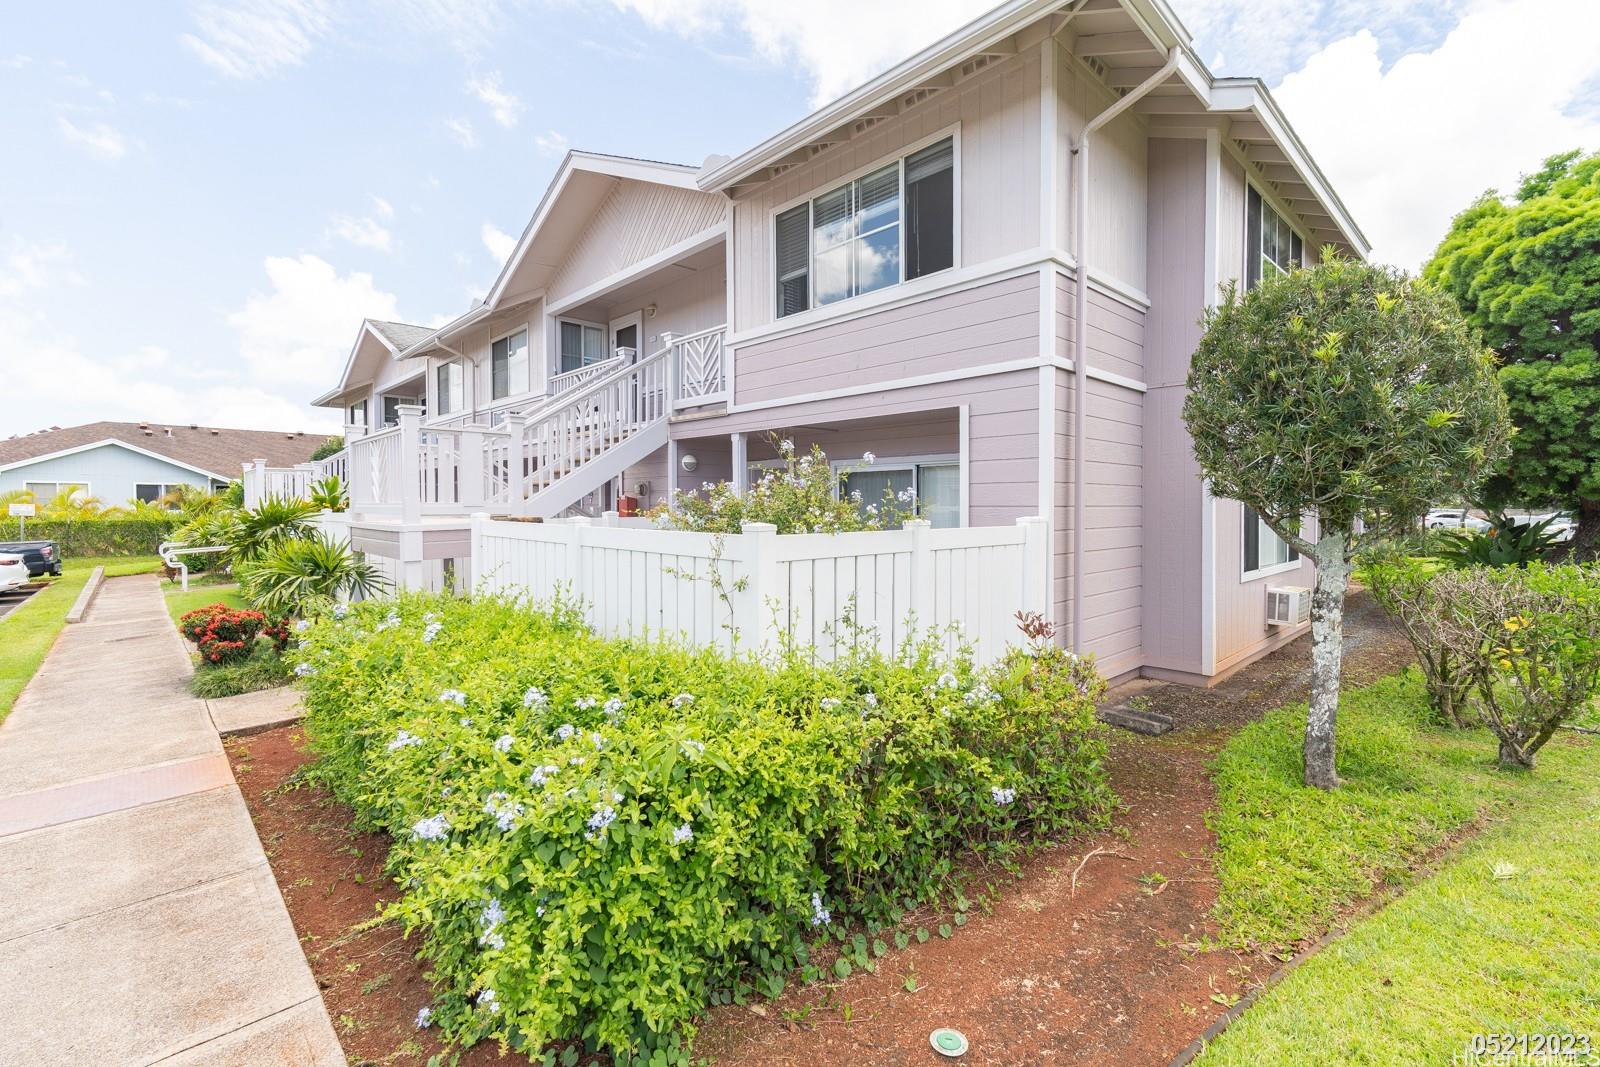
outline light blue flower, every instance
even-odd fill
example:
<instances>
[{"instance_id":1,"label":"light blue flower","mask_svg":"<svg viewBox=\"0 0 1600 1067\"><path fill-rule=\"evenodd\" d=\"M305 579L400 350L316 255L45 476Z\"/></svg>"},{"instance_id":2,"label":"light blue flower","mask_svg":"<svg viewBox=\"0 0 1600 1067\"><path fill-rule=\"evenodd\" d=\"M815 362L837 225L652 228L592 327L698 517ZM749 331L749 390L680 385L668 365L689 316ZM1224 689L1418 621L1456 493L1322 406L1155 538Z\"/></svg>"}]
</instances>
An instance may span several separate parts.
<instances>
[{"instance_id":1,"label":"light blue flower","mask_svg":"<svg viewBox=\"0 0 1600 1067\"><path fill-rule=\"evenodd\" d=\"M512 747L515 739L509 734L503 734L495 739L492 745L495 751L503 753L508 753Z\"/></svg>"},{"instance_id":2,"label":"light blue flower","mask_svg":"<svg viewBox=\"0 0 1600 1067\"><path fill-rule=\"evenodd\" d=\"M316 674L316 668L310 663L301 662L295 665L293 672L297 677L304 677Z\"/></svg>"},{"instance_id":3,"label":"light blue flower","mask_svg":"<svg viewBox=\"0 0 1600 1067\"><path fill-rule=\"evenodd\" d=\"M607 700L604 705L602 710L609 720L614 724L620 720L624 707L624 702L618 697L612 697Z\"/></svg>"},{"instance_id":4,"label":"light blue flower","mask_svg":"<svg viewBox=\"0 0 1600 1067\"><path fill-rule=\"evenodd\" d=\"M447 689L440 693L439 700L446 702L452 702L464 707L467 701L467 696L463 691L456 689Z\"/></svg>"},{"instance_id":5,"label":"light blue flower","mask_svg":"<svg viewBox=\"0 0 1600 1067\"><path fill-rule=\"evenodd\" d=\"M303 633L310 629L312 624L310 620L306 619L299 619L294 624L294 630L298 633Z\"/></svg>"},{"instance_id":6,"label":"light blue flower","mask_svg":"<svg viewBox=\"0 0 1600 1067\"><path fill-rule=\"evenodd\" d=\"M991 798L996 805L1002 807L1007 806L1014 802L1016 798L1016 792L1013 788L991 787Z\"/></svg>"},{"instance_id":7,"label":"light blue flower","mask_svg":"<svg viewBox=\"0 0 1600 1067\"><path fill-rule=\"evenodd\" d=\"M569 723L564 723L557 727L555 734L558 741L567 741L577 734L577 728Z\"/></svg>"},{"instance_id":8,"label":"light blue flower","mask_svg":"<svg viewBox=\"0 0 1600 1067\"><path fill-rule=\"evenodd\" d=\"M825 711L831 711L840 707L842 703L842 699L831 697L821 699L820 704L821 709Z\"/></svg>"},{"instance_id":9,"label":"light blue flower","mask_svg":"<svg viewBox=\"0 0 1600 1067\"><path fill-rule=\"evenodd\" d=\"M498 1014L501 1008L497 993L491 988L487 988L480 993L476 1001L478 1007L482 1008L492 1014Z\"/></svg>"},{"instance_id":10,"label":"light blue flower","mask_svg":"<svg viewBox=\"0 0 1600 1067\"><path fill-rule=\"evenodd\" d=\"M813 914L810 922L815 928L831 923L831 912L823 906L822 896L820 892L813 892L812 897Z\"/></svg>"},{"instance_id":11,"label":"light blue flower","mask_svg":"<svg viewBox=\"0 0 1600 1067\"><path fill-rule=\"evenodd\" d=\"M691 752L697 757L703 755L705 751L705 744L700 741L692 739L686 739L681 743L686 753Z\"/></svg>"},{"instance_id":12,"label":"light blue flower","mask_svg":"<svg viewBox=\"0 0 1600 1067\"><path fill-rule=\"evenodd\" d=\"M508 832L515 826L516 820L524 814L525 806L519 802L512 801L509 795L501 790L488 795L484 807L484 812L494 818L500 832Z\"/></svg>"},{"instance_id":13,"label":"light blue flower","mask_svg":"<svg viewBox=\"0 0 1600 1067\"><path fill-rule=\"evenodd\" d=\"M940 689L953 689L959 686L959 680L955 674L947 671L941 674L936 681L935 686Z\"/></svg>"},{"instance_id":14,"label":"light blue flower","mask_svg":"<svg viewBox=\"0 0 1600 1067\"><path fill-rule=\"evenodd\" d=\"M436 841L444 839L449 833L451 828L447 815L440 813L420 820L412 826L413 836L418 839L428 841Z\"/></svg>"},{"instance_id":15,"label":"light blue flower","mask_svg":"<svg viewBox=\"0 0 1600 1067\"><path fill-rule=\"evenodd\" d=\"M615 821L616 815L614 808L609 805L603 805L596 808L594 813L587 822L588 830L585 836L591 840L603 832Z\"/></svg>"},{"instance_id":16,"label":"light blue flower","mask_svg":"<svg viewBox=\"0 0 1600 1067\"><path fill-rule=\"evenodd\" d=\"M425 628L422 637L423 643L431 643L438 635L441 632L443 623L438 622L431 622Z\"/></svg>"},{"instance_id":17,"label":"light blue flower","mask_svg":"<svg viewBox=\"0 0 1600 1067\"><path fill-rule=\"evenodd\" d=\"M396 736L387 746L387 750L391 752L421 744L423 739L401 728Z\"/></svg>"},{"instance_id":18,"label":"light blue flower","mask_svg":"<svg viewBox=\"0 0 1600 1067\"><path fill-rule=\"evenodd\" d=\"M869 692L863 695L863 700L867 707L872 708L878 707L878 698L874 692Z\"/></svg>"},{"instance_id":19,"label":"light blue flower","mask_svg":"<svg viewBox=\"0 0 1600 1067\"><path fill-rule=\"evenodd\" d=\"M547 694L540 688L535 686L526 690L523 699L525 708L536 709L544 709L548 704Z\"/></svg>"},{"instance_id":20,"label":"light blue flower","mask_svg":"<svg viewBox=\"0 0 1600 1067\"><path fill-rule=\"evenodd\" d=\"M680 708L691 705L695 702L696 698L693 694L685 692L679 694L673 698L671 703L673 708Z\"/></svg>"},{"instance_id":21,"label":"light blue flower","mask_svg":"<svg viewBox=\"0 0 1600 1067\"><path fill-rule=\"evenodd\" d=\"M559 772L560 768L556 765L548 764L534 768L528 780L530 784L536 787L543 787L551 776Z\"/></svg>"},{"instance_id":22,"label":"light blue flower","mask_svg":"<svg viewBox=\"0 0 1600 1067\"><path fill-rule=\"evenodd\" d=\"M673 830L672 838L674 844L682 844L693 839L694 833L691 825L687 823L679 826Z\"/></svg>"},{"instance_id":23,"label":"light blue flower","mask_svg":"<svg viewBox=\"0 0 1600 1067\"><path fill-rule=\"evenodd\" d=\"M421 1029L429 1028L432 1024L432 1014L431 1007L425 1006L420 1008L416 1016L415 1023L416 1028Z\"/></svg>"}]
</instances>

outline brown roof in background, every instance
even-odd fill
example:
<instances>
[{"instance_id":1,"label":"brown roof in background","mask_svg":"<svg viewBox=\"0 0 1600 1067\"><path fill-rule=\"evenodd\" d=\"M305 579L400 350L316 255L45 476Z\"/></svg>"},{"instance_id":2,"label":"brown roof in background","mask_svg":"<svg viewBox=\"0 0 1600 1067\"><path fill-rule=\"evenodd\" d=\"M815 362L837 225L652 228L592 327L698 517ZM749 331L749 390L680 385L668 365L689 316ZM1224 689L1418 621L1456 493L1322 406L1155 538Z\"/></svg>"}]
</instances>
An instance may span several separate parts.
<instances>
[{"instance_id":1,"label":"brown roof in background","mask_svg":"<svg viewBox=\"0 0 1600 1067\"><path fill-rule=\"evenodd\" d=\"M242 463L265 458L271 466L291 466L309 461L312 452L326 440L327 434L217 428L184 424L97 422L72 427L54 428L0 440L0 466L110 440L120 441L229 480L241 477Z\"/></svg>"}]
</instances>

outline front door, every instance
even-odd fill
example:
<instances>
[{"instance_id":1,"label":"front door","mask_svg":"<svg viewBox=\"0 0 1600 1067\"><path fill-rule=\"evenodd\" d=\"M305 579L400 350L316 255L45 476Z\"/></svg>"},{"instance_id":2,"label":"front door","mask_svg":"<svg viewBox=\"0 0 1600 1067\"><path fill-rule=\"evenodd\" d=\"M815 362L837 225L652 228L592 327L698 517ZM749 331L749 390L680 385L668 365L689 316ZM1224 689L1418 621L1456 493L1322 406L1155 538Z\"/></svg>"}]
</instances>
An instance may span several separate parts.
<instances>
[{"instance_id":1,"label":"front door","mask_svg":"<svg viewBox=\"0 0 1600 1067\"><path fill-rule=\"evenodd\" d=\"M614 356L623 348L632 350L636 356L642 356L642 315L636 312L630 315L612 320L609 325L610 333L610 350L609 355Z\"/></svg>"}]
</instances>

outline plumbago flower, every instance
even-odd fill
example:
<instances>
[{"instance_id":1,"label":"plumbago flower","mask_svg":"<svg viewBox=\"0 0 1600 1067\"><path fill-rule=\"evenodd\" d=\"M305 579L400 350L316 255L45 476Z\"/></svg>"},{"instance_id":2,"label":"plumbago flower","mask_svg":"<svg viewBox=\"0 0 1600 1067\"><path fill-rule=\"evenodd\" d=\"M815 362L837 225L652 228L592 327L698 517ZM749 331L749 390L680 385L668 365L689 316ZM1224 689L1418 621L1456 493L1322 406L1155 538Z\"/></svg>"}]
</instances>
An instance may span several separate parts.
<instances>
[{"instance_id":1,"label":"plumbago flower","mask_svg":"<svg viewBox=\"0 0 1600 1067\"><path fill-rule=\"evenodd\" d=\"M602 709L608 720L614 725L618 723L622 717L625 704L619 697L612 697L606 701Z\"/></svg>"},{"instance_id":2,"label":"plumbago flower","mask_svg":"<svg viewBox=\"0 0 1600 1067\"><path fill-rule=\"evenodd\" d=\"M598 732L591 732L589 736L591 742L597 751L601 749L605 746L605 740L602 734Z\"/></svg>"},{"instance_id":3,"label":"plumbago flower","mask_svg":"<svg viewBox=\"0 0 1600 1067\"><path fill-rule=\"evenodd\" d=\"M569 723L563 723L555 730L555 735L558 740L563 742L571 739L577 732L577 728Z\"/></svg>"},{"instance_id":4,"label":"plumbago flower","mask_svg":"<svg viewBox=\"0 0 1600 1067\"><path fill-rule=\"evenodd\" d=\"M310 629L312 624L310 620L306 619L299 619L294 624L294 630L298 633L303 633Z\"/></svg>"},{"instance_id":5,"label":"plumbago flower","mask_svg":"<svg viewBox=\"0 0 1600 1067\"><path fill-rule=\"evenodd\" d=\"M991 787L991 796L992 800L996 805L1001 807L1008 806L1016 800L1016 793L1014 789L1001 787Z\"/></svg>"},{"instance_id":6,"label":"plumbago flower","mask_svg":"<svg viewBox=\"0 0 1600 1067\"><path fill-rule=\"evenodd\" d=\"M502 903L496 898L491 898L482 906L478 921L481 932L479 938L480 945L497 950L504 948L504 935L497 929L506 917Z\"/></svg>"},{"instance_id":7,"label":"plumbago flower","mask_svg":"<svg viewBox=\"0 0 1600 1067\"><path fill-rule=\"evenodd\" d=\"M423 632L422 639L424 643L430 643L436 638L443 628L443 623L435 621L428 623Z\"/></svg>"},{"instance_id":8,"label":"plumbago flower","mask_svg":"<svg viewBox=\"0 0 1600 1067\"><path fill-rule=\"evenodd\" d=\"M831 711L839 708L842 704L842 700L838 698L829 697L821 699L820 704L821 709L825 711Z\"/></svg>"},{"instance_id":9,"label":"plumbago flower","mask_svg":"<svg viewBox=\"0 0 1600 1067\"><path fill-rule=\"evenodd\" d=\"M412 834L417 839L427 841L437 841L446 838L452 829L446 813L439 813L420 820L413 825Z\"/></svg>"},{"instance_id":10,"label":"plumbago flower","mask_svg":"<svg viewBox=\"0 0 1600 1067\"><path fill-rule=\"evenodd\" d=\"M947 671L939 675L935 684L938 689L953 689L958 687L960 683L956 675Z\"/></svg>"},{"instance_id":11,"label":"plumbago flower","mask_svg":"<svg viewBox=\"0 0 1600 1067\"><path fill-rule=\"evenodd\" d=\"M335 605L333 612L333 617L337 620L344 620L348 614L349 609L347 604L340 603Z\"/></svg>"},{"instance_id":12,"label":"plumbago flower","mask_svg":"<svg viewBox=\"0 0 1600 1067\"><path fill-rule=\"evenodd\" d=\"M986 684L981 682L965 695L964 702L971 707L980 704L994 704L999 702L1001 698L1000 694L992 689Z\"/></svg>"},{"instance_id":13,"label":"plumbago flower","mask_svg":"<svg viewBox=\"0 0 1600 1067\"><path fill-rule=\"evenodd\" d=\"M465 706L467 699L467 695L462 691L454 688L442 691L439 696L439 700L445 702L452 702L460 706Z\"/></svg>"},{"instance_id":14,"label":"plumbago flower","mask_svg":"<svg viewBox=\"0 0 1600 1067\"><path fill-rule=\"evenodd\" d=\"M573 706L578 710L588 710L598 706L599 702L597 698L589 697L577 698Z\"/></svg>"},{"instance_id":15,"label":"plumbago flower","mask_svg":"<svg viewBox=\"0 0 1600 1067\"><path fill-rule=\"evenodd\" d=\"M559 772L560 767L551 763L534 768L529 777L529 784L536 787L543 787L551 777Z\"/></svg>"},{"instance_id":16,"label":"plumbago flower","mask_svg":"<svg viewBox=\"0 0 1600 1067\"><path fill-rule=\"evenodd\" d=\"M872 708L878 707L878 697L874 692L869 692L863 695L863 700L867 707Z\"/></svg>"},{"instance_id":17,"label":"plumbago flower","mask_svg":"<svg viewBox=\"0 0 1600 1067\"><path fill-rule=\"evenodd\" d=\"M421 744L421 738L404 729L400 729L395 738L388 743L387 750L391 752Z\"/></svg>"},{"instance_id":18,"label":"plumbago flower","mask_svg":"<svg viewBox=\"0 0 1600 1067\"><path fill-rule=\"evenodd\" d=\"M379 632L399 626L401 622L398 612L392 610L375 628L375 632Z\"/></svg>"},{"instance_id":19,"label":"plumbago flower","mask_svg":"<svg viewBox=\"0 0 1600 1067\"><path fill-rule=\"evenodd\" d=\"M870 465L875 463L876 457L872 451L867 451L863 453L862 459L864 463Z\"/></svg>"},{"instance_id":20,"label":"plumbago flower","mask_svg":"<svg viewBox=\"0 0 1600 1067\"><path fill-rule=\"evenodd\" d=\"M615 821L616 813L613 807L609 805L599 805L587 823L588 829L585 834L585 839L592 840L602 833Z\"/></svg>"},{"instance_id":21,"label":"plumbago flower","mask_svg":"<svg viewBox=\"0 0 1600 1067\"><path fill-rule=\"evenodd\" d=\"M705 751L705 744L700 741L692 739L685 739L682 743L683 750L687 753L692 753L695 757L702 756Z\"/></svg>"},{"instance_id":22,"label":"plumbago flower","mask_svg":"<svg viewBox=\"0 0 1600 1067\"><path fill-rule=\"evenodd\" d=\"M812 893L812 901L813 913L811 919L812 927L818 927L831 924L831 912L823 904L822 894L817 891Z\"/></svg>"},{"instance_id":23,"label":"plumbago flower","mask_svg":"<svg viewBox=\"0 0 1600 1067\"><path fill-rule=\"evenodd\" d=\"M415 1023L416 1028L421 1029L425 1029L431 1026L433 1021L431 1007L427 1006L423 1006L418 1012L416 1016Z\"/></svg>"},{"instance_id":24,"label":"plumbago flower","mask_svg":"<svg viewBox=\"0 0 1600 1067\"><path fill-rule=\"evenodd\" d=\"M672 839L674 844L683 844L693 839L694 833L691 825L686 823L677 827L673 830Z\"/></svg>"},{"instance_id":25,"label":"plumbago flower","mask_svg":"<svg viewBox=\"0 0 1600 1067\"><path fill-rule=\"evenodd\" d=\"M512 800L507 792L497 791L487 796L484 807L484 812L494 818L500 832L508 832L514 827L516 820L524 814L525 806L521 803Z\"/></svg>"},{"instance_id":26,"label":"plumbago flower","mask_svg":"<svg viewBox=\"0 0 1600 1067\"><path fill-rule=\"evenodd\" d=\"M530 688L524 693L523 700L524 708L543 710L548 706L548 697L544 690L536 686Z\"/></svg>"},{"instance_id":27,"label":"plumbago flower","mask_svg":"<svg viewBox=\"0 0 1600 1067\"><path fill-rule=\"evenodd\" d=\"M492 746L495 751L503 753L508 753L512 747L515 739L509 734L503 734L495 739Z\"/></svg>"},{"instance_id":28,"label":"plumbago flower","mask_svg":"<svg viewBox=\"0 0 1600 1067\"><path fill-rule=\"evenodd\" d=\"M309 663L302 662L295 665L293 672L297 677L305 677L313 675L316 673L315 667Z\"/></svg>"},{"instance_id":29,"label":"plumbago flower","mask_svg":"<svg viewBox=\"0 0 1600 1067\"><path fill-rule=\"evenodd\" d=\"M487 988L480 993L476 1001L477 1006L492 1014L497 1014L500 1010L500 1004L497 993L491 988Z\"/></svg>"}]
</instances>

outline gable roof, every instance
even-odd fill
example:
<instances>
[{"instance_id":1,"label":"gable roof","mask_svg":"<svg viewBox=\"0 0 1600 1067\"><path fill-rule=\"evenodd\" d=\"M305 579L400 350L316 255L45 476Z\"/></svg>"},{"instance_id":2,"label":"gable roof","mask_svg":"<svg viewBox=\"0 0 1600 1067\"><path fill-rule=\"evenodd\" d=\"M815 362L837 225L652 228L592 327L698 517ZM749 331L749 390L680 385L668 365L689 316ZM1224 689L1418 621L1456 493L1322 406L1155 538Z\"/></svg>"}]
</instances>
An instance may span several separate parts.
<instances>
[{"instance_id":1,"label":"gable roof","mask_svg":"<svg viewBox=\"0 0 1600 1067\"><path fill-rule=\"evenodd\" d=\"M107 444L150 455L223 480L239 478L243 463L265 458L270 465L286 467L309 461L312 453L326 440L327 434L267 431L151 423L96 422L77 426L45 430L0 440L0 470L17 468L50 457L84 451Z\"/></svg>"},{"instance_id":2,"label":"gable roof","mask_svg":"<svg viewBox=\"0 0 1600 1067\"><path fill-rule=\"evenodd\" d=\"M1365 257L1371 246L1259 78L1216 78L1194 52L1190 35L1164 0L1009 0L739 156L709 158L698 179L701 188L736 196L930 99L986 66L1050 35L1097 71L1115 93L1133 89L1174 57L1177 63L1167 83L1138 103L1136 111L1171 129L1210 127L1222 131L1254 169L1253 175L1293 205L1319 243L1333 243Z\"/></svg>"},{"instance_id":3,"label":"gable roof","mask_svg":"<svg viewBox=\"0 0 1600 1067\"><path fill-rule=\"evenodd\" d=\"M397 353L424 339L433 332L430 328L405 323L367 319L367 324Z\"/></svg>"},{"instance_id":4,"label":"gable roof","mask_svg":"<svg viewBox=\"0 0 1600 1067\"><path fill-rule=\"evenodd\" d=\"M364 344L370 336L394 359L401 359L406 349L431 336L433 332L430 328L404 323L366 318L362 320L355 340L351 347L337 384L331 389L311 401L313 406L331 406L352 388L352 376Z\"/></svg>"}]
</instances>

